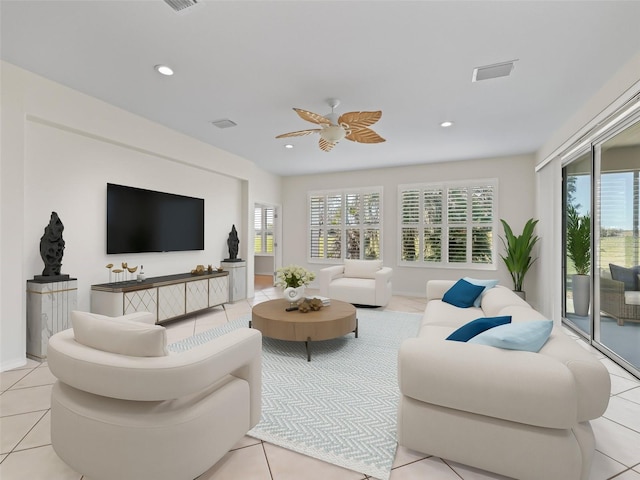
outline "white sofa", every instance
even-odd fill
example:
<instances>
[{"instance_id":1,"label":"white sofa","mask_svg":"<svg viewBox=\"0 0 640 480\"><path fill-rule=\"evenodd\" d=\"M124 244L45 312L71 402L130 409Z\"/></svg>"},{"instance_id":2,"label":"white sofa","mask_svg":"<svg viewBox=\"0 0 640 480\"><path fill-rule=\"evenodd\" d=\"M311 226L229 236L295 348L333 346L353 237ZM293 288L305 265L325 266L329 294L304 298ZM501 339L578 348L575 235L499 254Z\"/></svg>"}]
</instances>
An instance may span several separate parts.
<instances>
[{"instance_id":1,"label":"white sofa","mask_svg":"<svg viewBox=\"0 0 640 480\"><path fill-rule=\"evenodd\" d=\"M392 294L392 285L391 281L393 270L389 267L384 267L380 260L345 260L344 265L337 265L321 269L318 275L320 295L358 305L377 306L386 306L391 298Z\"/></svg>"},{"instance_id":2,"label":"white sofa","mask_svg":"<svg viewBox=\"0 0 640 480\"><path fill-rule=\"evenodd\" d=\"M51 443L58 456L80 474L95 480L192 480L210 468L261 419L261 334L255 329L239 329L181 353L167 353L165 328L154 324L153 314L141 312L115 318L75 311L70 315L74 328L57 333L50 338L48 348L48 366L57 379L52 391L51 408Z\"/></svg>"},{"instance_id":3,"label":"white sofa","mask_svg":"<svg viewBox=\"0 0 640 480\"><path fill-rule=\"evenodd\" d=\"M607 407L610 394L610 378L606 369L595 357L556 327L540 352L508 350L485 345L445 340L453 331L475 318L510 315L513 323L543 320L543 316L507 288L497 286L483 293L480 308L458 308L440 300L454 281L435 280L427 283L427 305L418 337L406 340L400 347L398 362L401 397L398 421L398 443L408 448L518 479L543 480L588 480L595 441L589 421L600 417Z\"/></svg>"}]
</instances>

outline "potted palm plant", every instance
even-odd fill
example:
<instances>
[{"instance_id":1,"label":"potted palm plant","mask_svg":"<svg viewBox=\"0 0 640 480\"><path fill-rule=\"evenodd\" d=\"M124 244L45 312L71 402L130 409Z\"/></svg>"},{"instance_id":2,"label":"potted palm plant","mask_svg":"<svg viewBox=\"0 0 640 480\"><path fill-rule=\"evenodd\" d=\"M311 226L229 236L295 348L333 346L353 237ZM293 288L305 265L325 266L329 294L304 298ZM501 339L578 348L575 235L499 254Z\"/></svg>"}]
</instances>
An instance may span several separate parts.
<instances>
[{"instance_id":1,"label":"potted palm plant","mask_svg":"<svg viewBox=\"0 0 640 480\"><path fill-rule=\"evenodd\" d=\"M566 247L567 255L573 264L576 273L572 275L572 290L574 310L575 314L581 316L587 316L589 311L590 299L591 238L590 231L590 214L580 215L574 206L570 205L567 210L566 223Z\"/></svg>"},{"instance_id":2,"label":"potted palm plant","mask_svg":"<svg viewBox=\"0 0 640 480\"><path fill-rule=\"evenodd\" d=\"M505 237L500 237L505 250L506 254L501 256L512 278L514 286L514 292L524 299L527 297L523 289L523 283L526 274L536 259L531 256L532 249L540 238L534 234L534 229L538 221L531 218L526 223L521 234L516 236L506 221L502 219L500 220L504 229Z\"/></svg>"}]
</instances>

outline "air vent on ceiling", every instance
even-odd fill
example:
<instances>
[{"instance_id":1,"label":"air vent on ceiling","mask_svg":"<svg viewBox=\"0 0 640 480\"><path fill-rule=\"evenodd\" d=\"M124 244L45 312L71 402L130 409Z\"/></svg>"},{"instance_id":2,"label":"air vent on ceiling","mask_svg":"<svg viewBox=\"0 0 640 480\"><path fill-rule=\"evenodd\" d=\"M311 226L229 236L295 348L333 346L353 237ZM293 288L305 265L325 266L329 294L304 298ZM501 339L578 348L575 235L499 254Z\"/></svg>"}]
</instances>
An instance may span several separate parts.
<instances>
[{"instance_id":1,"label":"air vent on ceiling","mask_svg":"<svg viewBox=\"0 0 640 480\"><path fill-rule=\"evenodd\" d=\"M473 72L472 81L473 82L496 78L500 77L509 76L514 68L514 64L517 60L516 60L478 67L474 68Z\"/></svg>"},{"instance_id":2,"label":"air vent on ceiling","mask_svg":"<svg viewBox=\"0 0 640 480\"><path fill-rule=\"evenodd\" d=\"M202 0L164 0L164 2L170 6L176 13L182 14L190 12L194 9L203 5Z\"/></svg>"},{"instance_id":3,"label":"air vent on ceiling","mask_svg":"<svg viewBox=\"0 0 640 480\"><path fill-rule=\"evenodd\" d=\"M210 122L215 126L222 129L227 128L233 127L237 125L236 123L229 119L223 119L219 120Z\"/></svg>"}]
</instances>

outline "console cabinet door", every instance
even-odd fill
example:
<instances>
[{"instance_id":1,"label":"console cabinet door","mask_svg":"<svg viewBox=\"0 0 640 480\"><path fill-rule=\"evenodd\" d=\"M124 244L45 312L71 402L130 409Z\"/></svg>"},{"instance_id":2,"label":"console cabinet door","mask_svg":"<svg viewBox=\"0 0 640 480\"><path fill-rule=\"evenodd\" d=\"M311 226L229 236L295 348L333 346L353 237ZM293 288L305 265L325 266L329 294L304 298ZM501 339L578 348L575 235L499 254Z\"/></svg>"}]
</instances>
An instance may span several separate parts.
<instances>
[{"instance_id":1,"label":"console cabinet door","mask_svg":"<svg viewBox=\"0 0 640 480\"><path fill-rule=\"evenodd\" d=\"M168 319L184 315L186 311L185 308L186 303L185 298L185 283L179 283L177 284L169 285L158 287L158 321L161 322Z\"/></svg>"},{"instance_id":2,"label":"console cabinet door","mask_svg":"<svg viewBox=\"0 0 640 480\"><path fill-rule=\"evenodd\" d=\"M157 305L157 288L149 288L151 289L140 290L129 292L125 292L123 298L123 314L127 314L131 313L144 311L152 313L157 321L158 320L157 315L158 310Z\"/></svg>"},{"instance_id":3,"label":"console cabinet door","mask_svg":"<svg viewBox=\"0 0 640 480\"><path fill-rule=\"evenodd\" d=\"M186 282L186 311L189 313L208 308L208 279L201 280Z\"/></svg>"},{"instance_id":4,"label":"console cabinet door","mask_svg":"<svg viewBox=\"0 0 640 480\"><path fill-rule=\"evenodd\" d=\"M210 307L229 302L229 276L222 276L220 277L209 278L209 307Z\"/></svg>"}]
</instances>

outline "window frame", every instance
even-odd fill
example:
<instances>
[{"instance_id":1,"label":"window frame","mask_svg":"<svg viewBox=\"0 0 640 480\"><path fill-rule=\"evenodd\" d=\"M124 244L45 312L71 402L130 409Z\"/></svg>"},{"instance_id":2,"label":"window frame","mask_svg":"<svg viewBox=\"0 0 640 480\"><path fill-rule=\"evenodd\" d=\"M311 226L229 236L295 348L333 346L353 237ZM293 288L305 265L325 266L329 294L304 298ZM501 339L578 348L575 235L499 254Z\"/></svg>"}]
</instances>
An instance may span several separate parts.
<instances>
[{"instance_id":1,"label":"window frame","mask_svg":"<svg viewBox=\"0 0 640 480\"><path fill-rule=\"evenodd\" d=\"M342 264L347 257L347 230L359 230L360 246L359 259L364 259L365 249L365 230L378 230L379 260L383 260L383 187L378 185L373 187L359 187L328 190L307 191L307 228L306 255L308 264ZM312 233L314 229L324 230L323 239L327 240L327 231L330 225L334 225L336 229L340 229L340 258L326 258L326 252L323 258L312 256ZM378 223L364 223L364 214L362 210L362 195L377 194L379 198L379 210ZM359 195L359 216L360 220L358 224L348 223L347 206L347 197L351 195ZM328 198L340 196L339 223L327 223L328 207ZM323 197L323 219L321 224L313 224L312 198Z\"/></svg>"},{"instance_id":2,"label":"window frame","mask_svg":"<svg viewBox=\"0 0 640 480\"><path fill-rule=\"evenodd\" d=\"M399 184L397 191L397 265L402 267L425 268L464 269L475 270L497 270L499 264L497 251L499 231L498 199L499 189L499 182L497 178L486 178L484 179L435 182L427 182L408 184ZM464 227L467 231L466 250L467 259L471 259L473 244L472 233L474 227L490 227L492 232L491 253L491 263L474 263L470 260L463 262L450 262L449 257L449 228L453 225L463 225L449 222L448 192L452 189L467 189L467 197L470 201L473 188L486 187L493 187L493 193L491 209L492 222L474 222L472 215L473 202L467 201ZM424 221L424 195L426 191L440 189L441 200L440 223L430 223ZM424 245L425 229L429 227L441 229L440 236L440 261L424 261ZM413 226L417 228L419 241L418 259L414 261L403 260L403 228ZM403 222L403 193L418 189L418 222Z\"/></svg>"}]
</instances>

